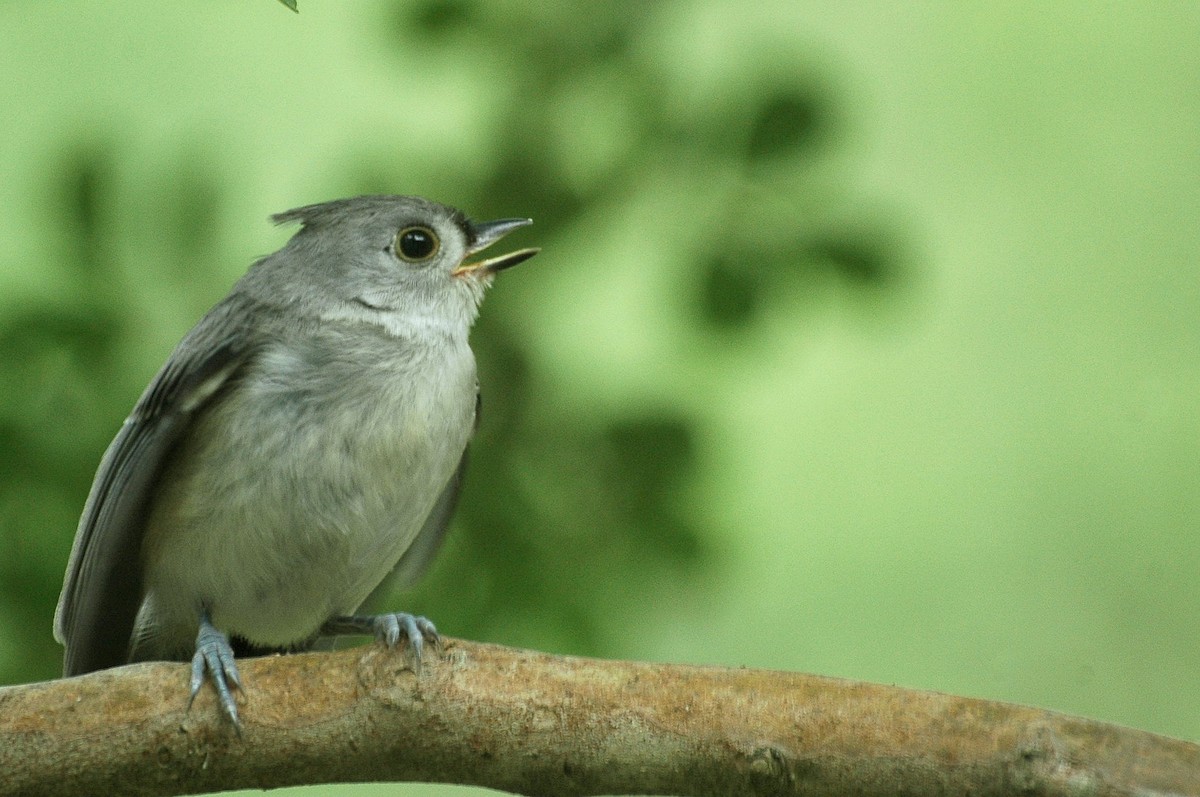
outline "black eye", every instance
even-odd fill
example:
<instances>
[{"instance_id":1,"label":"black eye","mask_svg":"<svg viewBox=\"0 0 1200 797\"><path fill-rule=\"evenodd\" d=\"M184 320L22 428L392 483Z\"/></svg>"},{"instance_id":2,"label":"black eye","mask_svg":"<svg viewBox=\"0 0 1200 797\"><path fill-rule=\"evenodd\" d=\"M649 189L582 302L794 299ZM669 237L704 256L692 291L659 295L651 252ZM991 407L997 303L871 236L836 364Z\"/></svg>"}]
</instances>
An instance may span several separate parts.
<instances>
[{"instance_id":1,"label":"black eye","mask_svg":"<svg viewBox=\"0 0 1200 797\"><path fill-rule=\"evenodd\" d=\"M410 262L420 262L428 259L436 253L439 247L439 239L430 228L419 226L404 228L396 235L395 252L403 259Z\"/></svg>"}]
</instances>

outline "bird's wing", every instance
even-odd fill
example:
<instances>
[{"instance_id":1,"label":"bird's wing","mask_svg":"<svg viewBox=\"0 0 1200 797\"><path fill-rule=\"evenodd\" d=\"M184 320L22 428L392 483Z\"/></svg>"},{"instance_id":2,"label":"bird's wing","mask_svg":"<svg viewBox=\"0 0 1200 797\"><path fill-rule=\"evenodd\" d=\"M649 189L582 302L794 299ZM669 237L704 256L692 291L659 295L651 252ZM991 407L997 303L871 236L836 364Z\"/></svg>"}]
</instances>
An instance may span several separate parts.
<instances>
[{"instance_id":1,"label":"bird's wing","mask_svg":"<svg viewBox=\"0 0 1200 797\"><path fill-rule=\"evenodd\" d=\"M390 573L370 594L363 605L369 607L379 607L385 598L394 591L411 587L427 569L440 547L458 502L468 462L469 449L464 449L459 465L444 487L418 534ZM475 427L478 428L481 403L477 392L475 414Z\"/></svg>"},{"instance_id":2,"label":"bird's wing","mask_svg":"<svg viewBox=\"0 0 1200 797\"><path fill-rule=\"evenodd\" d=\"M245 324L248 299L235 295L213 308L183 340L149 385L103 456L81 516L54 621L55 638L65 645L64 674L69 676L126 663L129 643L142 595L140 556L145 525L151 506L156 484L164 462L195 416L249 358L253 344Z\"/></svg>"}]
</instances>

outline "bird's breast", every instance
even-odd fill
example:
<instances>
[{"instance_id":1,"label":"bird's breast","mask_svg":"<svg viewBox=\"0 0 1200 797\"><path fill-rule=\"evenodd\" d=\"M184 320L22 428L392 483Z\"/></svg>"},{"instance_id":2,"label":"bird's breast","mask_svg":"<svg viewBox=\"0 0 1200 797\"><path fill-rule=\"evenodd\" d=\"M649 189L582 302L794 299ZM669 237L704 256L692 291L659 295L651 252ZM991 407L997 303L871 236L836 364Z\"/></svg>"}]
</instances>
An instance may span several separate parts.
<instances>
[{"instance_id":1,"label":"bird's breast","mask_svg":"<svg viewBox=\"0 0 1200 797\"><path fill-rule=\"evenodd\" d=\"M285 646L307 639L329 615L352 612L390 571L410 545L458 465L473 428L476 389L474 359L466 345L443 345L372 335L361 337L334 336L269 348L196 423L167 474L153 513L145 553L147 581L160 612L180 622L201 603L210 603L214 623L257 644Z\"/></svg>"}]
</instances>

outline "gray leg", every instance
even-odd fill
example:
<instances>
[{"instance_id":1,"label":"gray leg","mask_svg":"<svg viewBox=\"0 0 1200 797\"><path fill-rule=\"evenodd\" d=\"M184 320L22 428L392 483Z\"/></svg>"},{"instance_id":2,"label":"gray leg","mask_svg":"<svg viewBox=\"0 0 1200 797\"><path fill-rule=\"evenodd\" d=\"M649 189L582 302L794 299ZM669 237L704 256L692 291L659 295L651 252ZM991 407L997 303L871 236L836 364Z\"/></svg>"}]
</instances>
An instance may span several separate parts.
<instances>
[{"instance_id":1,"label":"gray leg","mask_svg":"<svg viewBox=\"0 0 1200 797\"><path fill-rule=\"evenodd\" d=\"M209 610L201 609L195 655L192 660L192 668L188 706L189 710L204 681L206 671L210 675L217 692L222 709L240 733L241 727L234 698L230 687L239 691L243 690L233 651L226 635L212 625Z\"/></svg>"},{"instance_id":2,"label":"gray leg","mask_svg":"<svg viewBox=\"0 0 1200 797\"><path fill-rule=\"evenodd\" d=\"M424 617L402 612L377 615L362 615L342 616L331 618L322 626L320 634L324 636L355 635L371 635L391 648L395 647L402 637L407 640L417 665L421 662L425 641L437 646L441 641L434 624Z\"/></svg>"}]
</instances>

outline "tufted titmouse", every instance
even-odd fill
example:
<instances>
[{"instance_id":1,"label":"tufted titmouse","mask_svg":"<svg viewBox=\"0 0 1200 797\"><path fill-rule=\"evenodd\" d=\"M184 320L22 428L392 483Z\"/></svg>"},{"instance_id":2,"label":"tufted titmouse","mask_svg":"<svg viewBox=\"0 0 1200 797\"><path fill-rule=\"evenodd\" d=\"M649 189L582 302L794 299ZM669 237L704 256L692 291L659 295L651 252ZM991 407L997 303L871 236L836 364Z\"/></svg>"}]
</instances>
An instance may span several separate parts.
<instances>
[{"instance_id":1,"label":"tufted titmouse","mask_svg":"<svg viewBox=\"0 0 1200 797\"><path fill-rule=\"evenodd\" d=\"M469 264L466 259L530 220L516 218L476 224L454 209L413 196L365 196L298 208L272 217L278 223L300 222L301 228L281 250L260 260L183 339L145 391L102 459L80 521L55 618L55 637L65 645L64 672L69 676L137 660L192 659L191 697L210 676L228 717L239 723L232 690L241 688L234 654L304 649L323 636L371 633L391 646L404 637L419 660L423 643L438 641L432 622L406 613L364 616L354 614L374 590L414 581L432 558L454 507L477 414L478 388L468 333L493 275L538 253L530 248Z\"/></svg>"}]
</instances>

